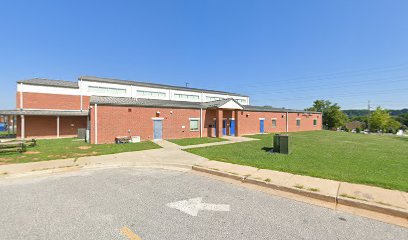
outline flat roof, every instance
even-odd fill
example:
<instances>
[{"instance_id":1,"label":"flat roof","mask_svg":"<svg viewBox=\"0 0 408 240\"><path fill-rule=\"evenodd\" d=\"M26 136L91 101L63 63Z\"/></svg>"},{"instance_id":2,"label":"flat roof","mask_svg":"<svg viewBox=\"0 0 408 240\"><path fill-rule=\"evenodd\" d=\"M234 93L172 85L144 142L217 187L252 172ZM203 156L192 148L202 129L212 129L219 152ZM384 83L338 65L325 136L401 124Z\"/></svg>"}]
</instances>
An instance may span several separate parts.
<instances>
[{"instance_id":1,"label":"flat roof","mask_svg":"<svg viewBox=\"0 0 408 240\"><path fill-rule=\"evenodd\" d=\"M249 96L245 95L230 92L213 90L194 88L185 87L169 85L152 83L138 81L130 80L124 80L109 78L104 78L92 76L82 76L78 78L80 80L98 82L109 83L118 84L129 85L145 87L152 87L168 89L175 90L187 91L208 93L217 94L224 94L236 96L247 97Z\"/></svg>"}]
</instances>

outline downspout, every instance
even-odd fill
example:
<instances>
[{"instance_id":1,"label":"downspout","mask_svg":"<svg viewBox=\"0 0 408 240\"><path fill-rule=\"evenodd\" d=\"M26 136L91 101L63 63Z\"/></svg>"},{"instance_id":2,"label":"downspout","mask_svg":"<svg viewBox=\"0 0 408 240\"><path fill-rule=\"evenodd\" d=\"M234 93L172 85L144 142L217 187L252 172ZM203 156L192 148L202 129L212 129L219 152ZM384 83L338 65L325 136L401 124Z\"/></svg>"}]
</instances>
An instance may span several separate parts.
<instances>
[{"instance_id":1,"label":"downspout","mask_svg":"<svg viewBox=\"0 0 408 240\"><path fill-rule=\"evenodd\" d=\"M289 132L289 118L288 120L289 116L289 112L286 112L286 132Z\"/></svg>"},{"instance_id":2,"label":"downspout","mask_svg":"<svg viewBox=\"0 0 408 240\"><path fill-rule=\"evenodd\" d=\"M98 114L97 109L97 104L94 105L95 113L95 144L98 144L98 117L97 112Z\"/></svg>"},{"instance_id":3,"label":"downspout","mask_svg":"<svg viewBox=\"0 0 408 240\"><path fill-rule=\"evenodd\" d=\"M202 108L200 108L200 138L202 138L203 125L202 120L202 111L203 113Z\"/></svg>"},{"instance_id":4,"label":"downspout","mask_svg":"<svg viewBox=\"0 0 408 240\"><path fill-rule=\"evenodd\" d=\"M79 90L80 92L80 110L82 113L83 109L83 101L82 86L82 75L80 78Z\"/></svg>"}]
</instances>

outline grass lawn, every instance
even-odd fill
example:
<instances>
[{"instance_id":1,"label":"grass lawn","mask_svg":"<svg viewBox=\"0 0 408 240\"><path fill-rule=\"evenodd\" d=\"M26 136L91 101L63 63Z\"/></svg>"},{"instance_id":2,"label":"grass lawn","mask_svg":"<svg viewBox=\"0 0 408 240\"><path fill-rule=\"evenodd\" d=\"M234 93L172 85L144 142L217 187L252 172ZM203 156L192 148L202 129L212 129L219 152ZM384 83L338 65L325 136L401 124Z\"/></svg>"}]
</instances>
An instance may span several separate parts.
<instances>
[{"instance_id":1,"label":"grass lawn","mask_svg":"<svg viewBox=\"0 0 408 240\"><path fill-rule=\"evenodd\" d=\"M138 151L143 150L160 148L161 147L152 142L148 141L138 143L124 144L107 144L93 145L86 143L82 140L71 138L66 139L37 140L37 146L28 148L26 152L22 153L0 153L0 164L15 163L20 163L40 161L81 157L86 156L90 156L111 154L123 152Z\"/></svg>"},{"instance_id":2,"label":"grass lawn","mask_svg":"<svg viewBox=\"0 0 408 240\"><path fill-rule=\"evenodd\" d=\"M7 135L9 133L6 131L0 131L0 135Z\"/></svg>"},{"instance_id":3,"label":"grass lawn","mask_svg":"<svg viewBox=\"0 0 408 240\"><path fill-rule=\"evenodd\" d=\"M267 151L272 147L273 135L269 134L263 135L254 135L250 137L261 139L259 141L245 142L211 147L188 149L186 151L214 160L280 171L323 178L378 186L391 189L396 189L408 192L408 138L389 136L380 136L327 131L317 131L313 132L305 132L291 133L293 151L291 155L271 154Z\"/></svg>"},{"instance_id":4,"label":"grass lawn","mask_svg":"<svg viewBox=\"0 0 408 240\"><path fill-rule=\"evenodd\" d=\"M220 138L213 138L205 137L203 138L193 138L175 139L169 140L169 141L181 146L195 145L209 143L225 141L229 141L228 140Z\"/></svg>"}]
</instances>

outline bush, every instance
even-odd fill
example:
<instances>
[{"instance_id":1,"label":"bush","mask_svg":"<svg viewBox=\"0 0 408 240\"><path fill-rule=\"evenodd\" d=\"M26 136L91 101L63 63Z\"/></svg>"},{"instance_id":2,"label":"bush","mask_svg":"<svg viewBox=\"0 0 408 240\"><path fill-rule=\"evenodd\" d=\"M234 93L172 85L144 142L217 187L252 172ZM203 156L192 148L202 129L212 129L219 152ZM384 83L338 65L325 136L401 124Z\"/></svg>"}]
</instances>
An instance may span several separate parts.
<instances>
[{"instance_id":1,"label":"bush","mask_svg":"<svg viewBox=\"0 0 408 240\"><path fill-rule=\"evenodd\" d=\"M361 132L361 128L357 127L359 128L354 129L356 130L356 133L360 133Z\"/></svg>"}]
</instances>

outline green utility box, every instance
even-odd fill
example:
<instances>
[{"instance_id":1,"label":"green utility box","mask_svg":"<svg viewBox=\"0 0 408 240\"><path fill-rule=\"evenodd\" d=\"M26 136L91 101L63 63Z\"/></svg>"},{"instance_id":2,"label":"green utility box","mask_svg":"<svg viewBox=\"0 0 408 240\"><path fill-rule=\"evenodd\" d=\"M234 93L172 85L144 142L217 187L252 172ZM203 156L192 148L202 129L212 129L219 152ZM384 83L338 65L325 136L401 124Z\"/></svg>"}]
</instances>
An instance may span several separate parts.
<instances>
[{"instance_id":1,"label":"green utility box","mask_svg":"<svg viewBox=\"0 0 408 240\"><path fill-rule=\"evenodd\" d=\"M280 139L279 136L280 136L279 134L275 134L273 137L273 152L278 153L280 152L280 141L279 143Z\"/></svg>"},{"instance_id":2,"label":"green utility box","mask_svg":"<svg viewBox=\"0 0 408 240\"><path fill-rule=\"evenodd\" d=\"M290 154L292 150L290 136L286 134L277 134L275 135L274 136L273 151L279 153L286 154Z\"/></svg>"}]
</instances>

